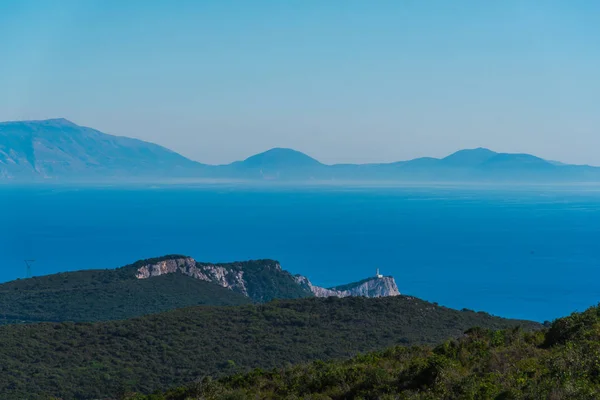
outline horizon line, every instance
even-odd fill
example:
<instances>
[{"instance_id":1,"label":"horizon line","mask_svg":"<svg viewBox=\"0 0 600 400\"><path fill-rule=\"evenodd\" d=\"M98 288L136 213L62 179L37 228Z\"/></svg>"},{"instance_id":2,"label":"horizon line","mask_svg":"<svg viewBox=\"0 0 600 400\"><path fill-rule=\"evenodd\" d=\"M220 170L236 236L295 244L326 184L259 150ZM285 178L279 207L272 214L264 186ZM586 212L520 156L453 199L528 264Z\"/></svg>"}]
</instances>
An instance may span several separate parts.
<instances>
[{"instance_id":1,"label":"horizon line","mask_svg":"<svg viewBox=\"0 0 600 400\"><path fill-rule=\"evenodd\" d=\"M213 164L209 164L186 156L166 146L142 139L134 138L130 136L118 135L103 132L97 129L84 125L80 125L65 117L57 117L53 118L0 121L0 126L5 124L16 123L32 123L55 122L62 122L66 126L74 126L99 132L105 135L135 140L161 147L178 155L188 160L202 165L215 167L226 166L237 163L243 162L253 157L263 155L273 151L284 150L298 153L315 161L324 166L365 165L388 165L426 159L437 160L443 160L456 154L465 151L472 151L483 150L491 152L497 155L503 154L512 155L525 155L535 157L554 165L558 164L562 164L566 166L599 167L591 164L581 164L565 163L560 161L547 159L525 152L498 152L487 147L482 146L467 148L460 148L442 157L422 156L409 159L384 162L351 163L353 162L327 164L310 155L306 152L289 147L282 147L276 146L250 155L244 158L225 163Z\"/></svg>"}]
</instances>

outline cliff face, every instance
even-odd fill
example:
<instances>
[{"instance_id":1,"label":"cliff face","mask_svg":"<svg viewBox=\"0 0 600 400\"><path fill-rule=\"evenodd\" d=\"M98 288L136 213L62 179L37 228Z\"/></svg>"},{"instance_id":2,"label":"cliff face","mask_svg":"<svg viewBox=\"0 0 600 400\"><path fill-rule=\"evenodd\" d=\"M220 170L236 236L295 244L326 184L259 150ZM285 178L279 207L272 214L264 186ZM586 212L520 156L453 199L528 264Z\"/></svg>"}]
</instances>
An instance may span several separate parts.
<instances>
[{"instance_id":1,"label":"cliff face","mask_svg":"<svg viewBox=\"0 0 600 400\"><path fill-rule=\"evenodd\" d=\"M371 297L378 297L399 296L400 292L393 277L389 276L368 278L359 282L351 283L347 285L330 288L324 288L313 285L306 276L296 275L295 279L298 284L305 287L309 290L317 297L348 297L352 296Z\"/></svg>"},{"instance_id":2,"label":"cliff face","mask_svg":"<svg viewBox=\"0 0 600 400\"><path fill-rule=\"evenodd\" d=\"M229 289L248 297L257 302L264 302L279 298L284 299L291 298L312 297L311 291L299 286L292 275L282 269L279 263L273 260L258 260L221 264L213 264L196 262L192 257L168 256L162 259L154 259L146 264L137 267L135 274L136 279L146 279L167 274L180 273L198 279L213 283Z\"/></svg>"},{"instance_id":3,"label":"cliff face","mask_svg":"<svg viewBox=\"0 0 600 400\"><path fill-rule=\"evenodd\" d=\"M295 279L298 284L303 287L310 291L316 297L348 297L346 296L342 296L340 291L332 290L316 286L313 285L308 278L300 275L295 275Z\"/></svg>"},{"instance_id":4,"label":"cliff face","mask_svg":"<svg viewBox=\"0 0 600 400\"><path fill-rule=\"evenodd\" d=\"M145 279L171 273L179 272L184 274L201 280L210 281L210 278L205 274L200 269L196 267L196 261L190 257L184 257L186 258L169 259L156 262L152 264L148 264L138 268L136 275L136 279Z\"/></svg>"},{"instance_id":5,"label":"cliff face","mask_svg":"<svg viewBox=\"0 0 600 400\"><path fill-rule=\"evenodd\" d=\"M348 297L352 296L371 297L381 297L396 296L400 294L393 277L374 277L358 282L332 288L325 288L313 285L308 278L298 275L294 276L283 270L277 261L263 260L226 264L209 264L196 262L192 257L171 258L155 261L137 268L135 275L137 279L146 279L167 274L180 273L194 278L213 283L249 297L255 301L262 302L277 298L320 297Z\"/></svg>"},{"instance_id":6,"label":"cliff face","mask_svg":"<svg viewBox=\"0 0 600 400\"><path fill-rule=\"evenodd\" d=\"M350 293L350 296L377 297L384 297L401 295L399 291L394 278L389 276L379 278L375 277L358 283L354 285L346 285L348 289L342 290L342 293Z\"/></svg>"},{"instance_id":7,"label":"cliff face","mask_svg":"<svg viewBox=\"0 0 600 400\"><path fill-rule=\"evenodd\" d=\"M374 297L384 297L401 295L393 277L373 277L354 283L332 288L324 288L312 285L309 279L303 276L297 275L295 278L297 283L311 291L317 297L348 297L352 296L373 298Z\"/></svg>"},{"instance_id":8,"label":"cliff face","mask_svg":"<svg viewBox=\"0 0 600 400\"><path fill-rule=\"evenodd\" d=\"M136 279L145 279L149 278L177 272L202 280L214 283L218 285L248 296L248 293L244 279L244 271L231 269L216 265L197 263L192 257L184 257L186 258L171 259L160 261L153 264L148 264L138 268L136 275Z\"/></svg>"}]
</instances>

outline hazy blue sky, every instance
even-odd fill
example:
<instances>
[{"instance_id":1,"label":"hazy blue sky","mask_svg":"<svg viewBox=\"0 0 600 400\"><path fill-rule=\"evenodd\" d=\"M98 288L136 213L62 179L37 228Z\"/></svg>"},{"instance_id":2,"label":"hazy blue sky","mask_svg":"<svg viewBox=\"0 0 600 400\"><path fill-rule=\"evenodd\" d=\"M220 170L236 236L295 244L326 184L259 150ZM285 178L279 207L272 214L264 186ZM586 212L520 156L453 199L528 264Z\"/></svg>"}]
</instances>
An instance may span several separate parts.
<instances>
[{"instance_id":1,"label":"hazy blue sky","mask_svg":"<svg viewBox=\"0 0 600 400\"><path fill-rule=\"evenodd\" d=\"M392 161L426 155L442 156L460 148L483 146L499 151L534 153L547 158L600 165L600 1L446 1L374 1L330 0L268 1L50 0L46 1L0 0L0 120L64 117L109 133L135 137L163 144L196 160L213 163L228 162L276 146L293 147L326 162Z\"/></svg>"}]
</instances>

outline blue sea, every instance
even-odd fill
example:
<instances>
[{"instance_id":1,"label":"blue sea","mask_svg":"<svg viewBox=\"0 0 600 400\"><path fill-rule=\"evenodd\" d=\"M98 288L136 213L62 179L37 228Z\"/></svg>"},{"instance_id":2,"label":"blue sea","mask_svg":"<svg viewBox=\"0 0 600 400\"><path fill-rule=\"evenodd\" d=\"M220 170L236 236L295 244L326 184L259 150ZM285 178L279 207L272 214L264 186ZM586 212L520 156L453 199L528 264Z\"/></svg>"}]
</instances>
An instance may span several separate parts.
<instances>
[{"instance_id":1,"label":"blue sea","mask_svg":"<svg viewBox=\"0 0 600 400\"><path fill-rule=\"evenodd\" d=\"M369 187L315 186L298 188L287 186L246 186L217 184L212 185L184 185L77 187L47 185L24 187L0 186L0 282L26 276L25 259L34 259L32 274L39 275L74 270L118 267L140 259L174 253L190 255L201 261L219 262L263 258L278 259L289 272L307 275L316 285L333 286L372 276L378 267L383 274L394 276L401 292L454 308L481 310L500 316L548 321L600 302L600 187L501 187L449 186Z\"/></svg>"}]
</instances>

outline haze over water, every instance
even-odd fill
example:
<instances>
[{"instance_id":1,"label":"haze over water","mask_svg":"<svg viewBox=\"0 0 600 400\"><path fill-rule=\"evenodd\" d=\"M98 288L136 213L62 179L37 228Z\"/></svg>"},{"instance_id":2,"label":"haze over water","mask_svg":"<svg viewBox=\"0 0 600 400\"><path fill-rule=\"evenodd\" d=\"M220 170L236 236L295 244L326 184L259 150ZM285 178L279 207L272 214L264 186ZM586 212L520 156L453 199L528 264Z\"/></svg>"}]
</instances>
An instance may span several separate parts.
<instances>
[{"instance_id":1,"label":"haze over water","mask_svg":"<svg viewBox=\"0 0 600 400\"><path fill-rule=\"evenodd\" d=\"M540 186L533 189L499 187L312 187L296 188L288 186L173 185L148 187L69 187L65 186L27 187L0 187L0 208L7 210L0 235L0 282L25 276L24 258L35 258L34 275L93 268L115 268L143 258L175 253L190 255L200 261L228 261L263 258L278 259L289 272L307 275L316 285L331 286L361 279L374 274L376 268L395 277L401 292L452 307L480 310L507 317L548 320L597 304L600 299L600 247L600 193L597 188Z\"/></svg>"}]
</instances>

